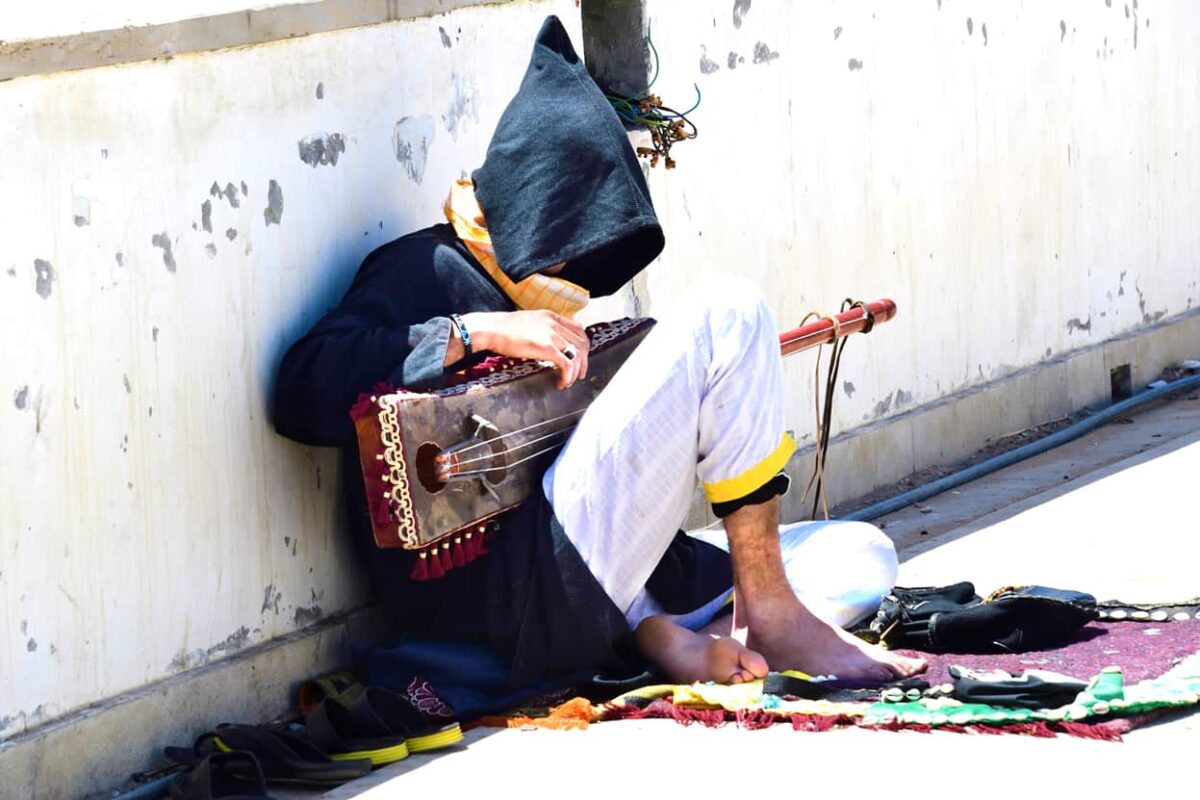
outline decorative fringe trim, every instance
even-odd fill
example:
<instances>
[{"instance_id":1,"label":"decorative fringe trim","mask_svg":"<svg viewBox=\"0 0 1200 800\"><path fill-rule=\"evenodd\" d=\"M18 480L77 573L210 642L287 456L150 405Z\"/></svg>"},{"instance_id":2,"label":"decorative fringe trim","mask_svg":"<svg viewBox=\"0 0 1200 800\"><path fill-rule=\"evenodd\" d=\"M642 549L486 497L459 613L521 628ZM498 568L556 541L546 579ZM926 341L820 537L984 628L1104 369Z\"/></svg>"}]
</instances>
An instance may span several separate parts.
<instances>
[{"instance_id":1,"label":"decorative fringe trim","mask_svg":"<svg viewBox=\"0 0 1200 800\"><path fill-rule=\"evenodd\" d=\"M370 414L375 406L375 397L366 393L359 393L357 400L351 408L349 413L352 420L357 422Z\"/></svg>"},{"instance_id":2,"label":"decorative fringe trim","mask_svg":"<svg viewBox=\"0 0 1200 800\"><path fill-rule=\"evenodd\" d=\"M758 730L767 728L778 722L785 722L787 718L777 714L755 709L742 709L735 712L735 719L738 727L747 730Z\"/></svg>"},{"instance_id":3,"label":"decorative fringe trim","mask_svg":"<svg viewBox=\"0 0 1200 800\"><path fill-rule=\"evenodd\" d=\"M417 581L428 581L430 577L428 563L427 553L421 552L418 557L410 574L410 579Z\"/></svg>"},{"instance_id":4,"label":"decorative fringe trim","mask_svg":"<svg viewBox=\"0 0 1200 800\"><path fill-rule=\"evenodd\" d=\"M420 550L410 575L410 580L421 581L440 578L453 569L465 566L488 552L484 544L486 523L480 525L473 531L454 538L452 543L448 540L439 541Z\"/></svg>"},{"instance_id":5,"label":"decorative fringe trim","mask_svg":"<svg viewBox=\"0 0 1200 800\"><path fill-rule=\"evenodd\" d=\"M1053 738L1061 734L1104 741L1121 741L1122 735L1133 726L1126 719L1112 719L1097 723L1032 721L1023 723L991 724L987 723L947 724L936 726L920 723L905 723L895 719L885 724L863 725L860 718L842 714L796 714L784 715L756 709L745 709L734 712L718 709L691 708L674 705L670 700L659 698L640 708L630 704L622 705L606 704L599 709L596 720L611 721L629 719L668 718L686 726L697 723L713 729L734 721L738 727L748 730L758 730L789 721L795 731L821 732L844 726L858 726L867 730L890 731L940 732L981 735L1022 735L1040 738Z\"/></svg>"},{"instance_id":6,"label":"decorative fringe trim","mask_svg":"<svg viewBox=\"0 0 1200 800\"><path fill-rule=\"evenodd\" d=\"M1054 724L1062 728L1063 732L1077 737L1109 741L1122 741L1122 727L1132 727L1113 724L1123 722L1123 720L1110 720L1100 723L1090 724L1086 723L1062 721Z\"/></svg>"},{"instance_id":7,"label":"decorative fringe trim","mask_svg":"<svg viewBox=\"0 0 1200 800\"><path fill-rule=\"evenodd\" d=\"M444 577L445 571L442 566L441 562L437 555L436 547L430 550L426 559L428 565L428 577L431 579L436 579ZM426 552L422 552L422 556L426 556Z\"/></svg>"},{"instance_id":8,"label":"decorative fringe trim","mask_svg":"<svg viewBox=\"0 0 1200 800\"><path fill-rule=\"evenodd\" d=\"M827 731L836 727L854 724L853 719L844 715L817 715L793 714L789 717L793 729L798 731L819 732Z\"/></svg>"}]
</instances>

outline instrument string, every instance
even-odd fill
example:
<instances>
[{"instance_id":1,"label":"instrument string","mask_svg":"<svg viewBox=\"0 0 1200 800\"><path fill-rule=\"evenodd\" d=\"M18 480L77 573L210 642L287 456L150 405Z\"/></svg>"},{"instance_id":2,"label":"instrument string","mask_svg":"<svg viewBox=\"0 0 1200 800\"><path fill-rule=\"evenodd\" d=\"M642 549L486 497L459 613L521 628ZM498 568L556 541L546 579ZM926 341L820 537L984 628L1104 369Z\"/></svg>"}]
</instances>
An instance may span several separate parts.
<instances>
[{"instance_id":1,"label":"instrument string","mask_svg":"<svg viewBox=\"0 0 1200 800\"><path fill-rule=\"evenodd\" d=\"M478 475L485 475L498 469L507 469L518 465L538 457L547 453L553 452L563 446L566 442L559 442L528 455L511 463L505 464L500 467L495 468L470 470L456 473L450 477L451 479Z\"/></svg>"},{"instance_id":2,"label":"instrument string","mask_svg":"<svg viewBox=\"0 0 1200 800\"><path fill-rule=\"evenodd\" d=\"M459 454L483 447L489 447L491 443L513 437L562 420L582 415L585 409L580 409L547 420L500 434L490 439L468 445L454 451Z\"/></svg>"},{"instance_id":3,"label":"instrument string","mask_svg":"<svg viewBox=\"0 0 1200 800\"><path fill-rule=\"evenodd\" d=\"M574 425L556 430L544 435L537 437L500 451L490 453L486 455L469 459L461 459L457 462L459 466L484 461L488 461L494 458L512 453L516 451L533 445L550 438L573 431ZM459 471L457 474L468 474ZM505 465L499 465L500 468Z\"/></svg>"}]
</instances>

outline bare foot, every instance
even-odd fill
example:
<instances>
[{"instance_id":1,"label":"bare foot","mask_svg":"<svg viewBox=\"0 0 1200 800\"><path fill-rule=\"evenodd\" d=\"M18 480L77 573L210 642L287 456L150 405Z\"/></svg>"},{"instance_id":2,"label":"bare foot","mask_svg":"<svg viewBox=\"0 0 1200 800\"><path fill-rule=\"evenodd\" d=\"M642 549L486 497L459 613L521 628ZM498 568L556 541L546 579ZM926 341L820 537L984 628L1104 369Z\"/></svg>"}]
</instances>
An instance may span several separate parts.
<instances>
[{"instance_id":1,"label":"bare foot","mask_svg":"<svg viewBox=\"0 0 1200 800\"><path fill-rule=\"evenodd\" d=\"M749 618L747 645L761 652L773 670L796 669L811 675L832 675L841 680L866 680L889 681L910 677L924 671L928 667L925 659L905 657L861 640L851 634L816 617L799 601L789 602L785 599L766 608L759 607Z\"/></svg>"},{"instance_id":2,"label":"bare foot","mask_svg":"<svg viewBox=\"0 0 1200 800\"><path fill-rule=\"evenodd\" d=\"M663 616L652 616L640 622L635 635L639 653L663 671L670 680L680 683L691 683L697 681L713 681L724 684L737 684L765 677L768 671L767 662L762 655L730 637L720 637L694 632L675 624Z\"/></svg>"}]
</instances>

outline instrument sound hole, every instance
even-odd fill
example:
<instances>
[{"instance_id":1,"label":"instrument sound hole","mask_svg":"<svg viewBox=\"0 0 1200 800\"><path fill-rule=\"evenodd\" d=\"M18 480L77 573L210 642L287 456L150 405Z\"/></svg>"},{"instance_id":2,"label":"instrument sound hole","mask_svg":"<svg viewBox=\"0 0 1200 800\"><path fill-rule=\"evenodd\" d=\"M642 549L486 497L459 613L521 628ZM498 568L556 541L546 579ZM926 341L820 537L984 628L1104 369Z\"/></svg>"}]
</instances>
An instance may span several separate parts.
<instances>
[{"instance_id":1,"label":"instrument sound hole","mask_svg":"<svg viewBox=\"0 0 1200 800\"><path fill-rule=\"evenodd\" d=\"M419 446L416 455L416 463L418 479L425 490L433 494L440 492L447 483L438 477L438 466L437 457L443 454L443 450L436 444L428 442Z\"/></svg>"}]
</instances>

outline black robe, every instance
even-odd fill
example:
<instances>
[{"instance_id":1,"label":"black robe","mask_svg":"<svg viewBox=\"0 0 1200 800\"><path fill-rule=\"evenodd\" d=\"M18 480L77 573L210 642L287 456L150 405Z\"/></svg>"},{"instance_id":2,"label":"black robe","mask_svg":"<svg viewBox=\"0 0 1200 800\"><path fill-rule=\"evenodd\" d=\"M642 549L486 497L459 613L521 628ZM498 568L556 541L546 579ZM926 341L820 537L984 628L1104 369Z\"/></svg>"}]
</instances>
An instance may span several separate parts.
<instances>
[{"instance_id":1,"label":"black robe","mask_svg":"<svg viewBox=\"0 0 1200 800\"><path fill-rule=\"evenodd\" d=\"M349 409L359 395L380 382L417 389L441 386L446 374L467 362L443 367L453 313L516 310L446 223L403 236L368 255L343 299L286 353L279 370L274 399L274 422L279 433L306 444L341 447L349 513L355 542L369 567L376 598L399 629L411 637L484 644L512 664L511 683L518 687L549 676L578 674L582 670L626 671L636 662L629 627L565 537L541 491L499 518L499 530L488 537L488 555L433 581L410 581L414 553L374 547ZM539 33L522 86L501 117L483 166L471 175L500 266L516 282L561 261L568 264L559 276L585 287L595 296L613 293L656 257L664 240L639 163L613 110L583 67L558 19L550 17ZM669 610L683 611L707 601L732 581L727 555L680 534L651 579L651 593Z\"/></svg>"}]
</instances>

